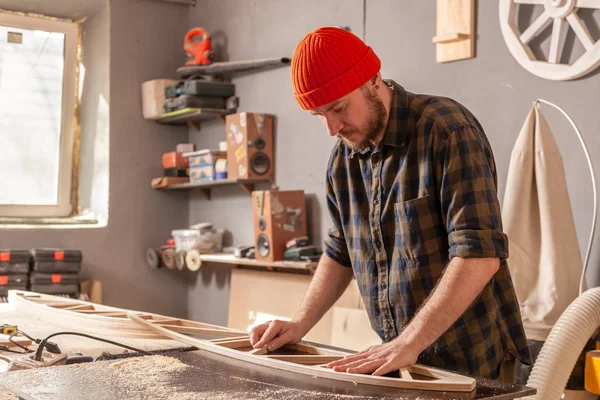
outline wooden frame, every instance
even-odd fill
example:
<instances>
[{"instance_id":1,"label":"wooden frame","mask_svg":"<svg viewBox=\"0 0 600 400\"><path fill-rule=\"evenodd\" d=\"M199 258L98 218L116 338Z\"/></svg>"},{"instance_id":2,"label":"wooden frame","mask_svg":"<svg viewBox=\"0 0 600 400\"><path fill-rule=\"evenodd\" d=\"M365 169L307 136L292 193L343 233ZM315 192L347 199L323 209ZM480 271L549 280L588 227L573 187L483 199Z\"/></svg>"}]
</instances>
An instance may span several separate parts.
<instances>
[{"instance_id":1,"label":"wooden frame","mask_svg":"<svg viewBox=\"0 0 600 400\"><path fill-rule=\"evenodd\" d=\"M11 290L9 294L9 302L17 312L27 314L55 324L68 326L72 329L76 326L78 330L92 334L135 338L150 339L165 339L165 336L144 328L133 322L127 317L128 310L72 299L23 291ZM233 335L238 336L244 333L236 330L213 325L196 323L194 327L204 329L205 333L217 329L220 336ZM158 320L171 326L181 324L180 320L149 313L139 313L140 318L150 318ZM180 329L184 329L189 325L180 325Z\"/></svg>"},{"instance_id":2,"label":"wooden frame","mask_svg":"<svg viewBox=\"0 0 600 400\"><path fill-rule=\"evenodd\" d=\"M284 355L270 354L262 349L252 349L248 336L210 340L187 336L181 332L185 330L197 334L205 333L200 329L181 329L181 327L193 328L204 324L180 319L175 325L178 329L170 328L172 322L167 325L161 320L131 312L129 318L143 327L186 344L214 353L244 361L264 366L311 376L317 376L323 378L365 384L401 388L440 391L470 392L475 389L476 382L472 378L433 368L419 365L409 366L398 371L398 377L385 377L337 372L325 367L326 363L345 357L354 353L336 351L303 344L284 346L288 349L296 350L308 354L294 355ZM211 330L211 334L223 333L228 335L232 333L226 328L222 328L221 333L216 330Z\"/></svg>"}]
</instances>

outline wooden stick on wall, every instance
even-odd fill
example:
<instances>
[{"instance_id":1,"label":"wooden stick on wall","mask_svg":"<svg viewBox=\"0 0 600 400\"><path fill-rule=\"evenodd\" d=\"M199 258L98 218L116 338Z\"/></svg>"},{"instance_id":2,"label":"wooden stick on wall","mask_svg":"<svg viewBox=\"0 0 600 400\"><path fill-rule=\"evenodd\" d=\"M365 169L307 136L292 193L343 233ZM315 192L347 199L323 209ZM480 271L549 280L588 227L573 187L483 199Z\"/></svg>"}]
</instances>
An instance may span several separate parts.
<instances>
[{"instance_id":1,"label":"wooden stick on wall","mask_svg":"<svg viewBox=\"0 0 600 400\"><path fill-rule=\"evenodd\" d=\"M437 30L436 35L432 40L436 45L436 62L441 63L471 58L475 57L475 0L437 0Z\"/></svg>"}]
</instances>

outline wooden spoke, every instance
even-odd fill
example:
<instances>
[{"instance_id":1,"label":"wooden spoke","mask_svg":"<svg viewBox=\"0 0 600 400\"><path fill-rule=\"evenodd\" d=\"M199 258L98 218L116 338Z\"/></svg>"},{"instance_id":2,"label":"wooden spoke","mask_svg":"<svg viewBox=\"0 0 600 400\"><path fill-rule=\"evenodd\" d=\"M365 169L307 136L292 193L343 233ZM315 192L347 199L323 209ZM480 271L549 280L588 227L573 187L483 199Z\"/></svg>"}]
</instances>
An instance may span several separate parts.
<instances>
[{"instance_id":1,"label":"wooden spoke","mask_svg":"<svg viewBox=\"0 0 600 400\"><path fill-rule=\"evenodd\" d=\"M521 34L520 39L523 44L527 44L540 32L549 24L552 19L548 12L544 11L525 31Z\"/></svg>"},{"instance_id":2,"label":"wooden spoke","mask_svg":"<svg viewBox=\"0 0 600 400\"><path fill-rule=\"evenodd\" d=\"M589 31L585 25L576 13L574 13L567 16L567 20L578 38L586 50L587 51L591 50L594 46L594 42L591 35Z\"/></svg>"},{"instance_id":3,"label":"wooden spoke","mask_svg":"<svg viewBox=\"0 0 600 400\"><path fill-rule=\"evenodd\" d=\"M558 18L554 20L553 25L549 56L548 62L555 64L559 63L562 52L564 34L566 26L564 18Z\"/></svg>"}]
</instances>

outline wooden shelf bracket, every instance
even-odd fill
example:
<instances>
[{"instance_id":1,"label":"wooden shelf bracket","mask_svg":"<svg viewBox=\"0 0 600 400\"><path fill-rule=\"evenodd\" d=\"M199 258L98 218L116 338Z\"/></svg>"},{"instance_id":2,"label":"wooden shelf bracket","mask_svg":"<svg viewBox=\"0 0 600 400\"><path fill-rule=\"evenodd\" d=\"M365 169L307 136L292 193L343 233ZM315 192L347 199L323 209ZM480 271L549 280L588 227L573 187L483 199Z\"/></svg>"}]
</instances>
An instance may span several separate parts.
<instances>
[{"instance_id":1,"label":"wooden shelf bracket","mask_svg":"<svg viewBox=\"0 0 600 400\"><path fill-rule=\"evenodd\" d=\"M441 63L471 58L475 57L475 0L437 0L437 24L435 37L431 41L436 44L436 62Z\"/></svg>"}]
</instances>

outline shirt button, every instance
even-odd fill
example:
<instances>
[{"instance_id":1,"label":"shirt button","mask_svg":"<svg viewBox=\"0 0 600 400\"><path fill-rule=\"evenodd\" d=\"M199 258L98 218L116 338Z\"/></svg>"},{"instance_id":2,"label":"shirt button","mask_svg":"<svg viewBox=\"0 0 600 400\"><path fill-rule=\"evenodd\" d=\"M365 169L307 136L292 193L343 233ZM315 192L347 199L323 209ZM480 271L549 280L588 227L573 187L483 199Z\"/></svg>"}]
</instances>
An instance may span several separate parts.
<instances>
[{"instance_id":1,"label":"shirt button","mask_svg":"<svg viewBox=\"0 0 600 400\"><path fill-rule=\"evenodd\" d=\"M376 197L373 202L376 206L378 204L378 200Z\"/></svg>"},{"instance_id":2,"label":"shirt button","mask_svg":"<svg viewBox=\"0 0 600 400\"><path fill-rule=\"evenodd\" d=\"M380 248L381 246L381 242L380 240L376 240L375 244L377 248Z\"/></svg>"},{"instance_id":3,"label":"shirt button","mask_svg":"<svg viewBox=\"0 0 600 400\"><path fill-rule=\"evenodd\" d=\"M385 290L387 285L386 284L384 281L381 285L381 288ZM389 325L388 326L389 328Z\"/></svg>"}]
</instances>

